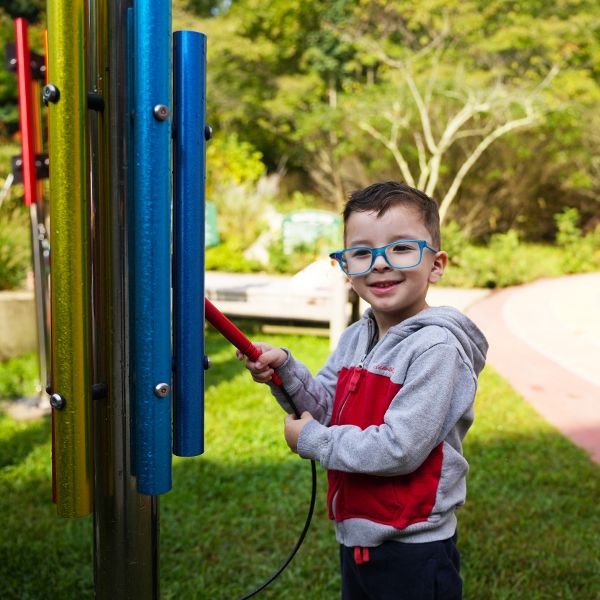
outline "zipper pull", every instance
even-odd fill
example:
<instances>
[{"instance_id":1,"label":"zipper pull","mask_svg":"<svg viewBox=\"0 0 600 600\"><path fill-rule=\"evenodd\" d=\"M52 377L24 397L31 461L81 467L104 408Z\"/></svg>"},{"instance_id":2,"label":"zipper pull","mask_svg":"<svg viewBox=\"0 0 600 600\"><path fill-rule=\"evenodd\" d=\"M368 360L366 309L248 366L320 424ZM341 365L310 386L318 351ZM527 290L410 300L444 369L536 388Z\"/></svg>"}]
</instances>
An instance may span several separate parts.
<instances>
[{"instance_id":1,"label":"zipper pull","mask_svg":"<svg viewBox=\"0 0 600 600\"><path fill-rule=\"evenodd\" d=\"M352 374L349 384L348 389L349 392L354 392L357 387L363 372L362 365L357 366Z\"/></svg>"}]
</instances>

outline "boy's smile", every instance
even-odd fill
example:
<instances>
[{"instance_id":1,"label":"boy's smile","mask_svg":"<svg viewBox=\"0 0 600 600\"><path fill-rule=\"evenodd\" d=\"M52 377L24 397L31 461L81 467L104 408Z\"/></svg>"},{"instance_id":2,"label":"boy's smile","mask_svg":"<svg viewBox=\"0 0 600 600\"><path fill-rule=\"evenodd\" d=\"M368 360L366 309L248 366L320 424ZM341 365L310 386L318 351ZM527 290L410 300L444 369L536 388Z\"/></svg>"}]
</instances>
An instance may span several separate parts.
<instances>
[{"instance_id":1,"label":"boy's smile","mask_svg":"<svg viewBox=\"0 0 600 600\"><path fill-rule=\"evenodd\" d=\"M383 296L389 293L397 286L401 283L400 281L384 280L380 281L378 280L371 284L368 284L372 290L374 294Z\"/></svg>"},{"instance_id":2,"label":"boy's smile","mask_svg":"<svg viewBox=\"0 0 600 600\"><path fill-rule=\"evenodd\" d=\"M447 254L441 251L436 254L426 249L423 253L422 261L417 267L409 269L392 269L381 255L377 257L371 271L363 275L349 277L352 286L359 296L371 305L379 330L380 338L392 326L416 314L428 306L425 300L429 284L438 281L442 275L447 261ZM419 213L415 208L396 204L383 214L378 216L375 212L353 212L347 219L345 231L345 247L364 246L376 248L389 244L396 240L425 240L432 246L431 235L425 226Z\"/></svg>"}]
</instances>

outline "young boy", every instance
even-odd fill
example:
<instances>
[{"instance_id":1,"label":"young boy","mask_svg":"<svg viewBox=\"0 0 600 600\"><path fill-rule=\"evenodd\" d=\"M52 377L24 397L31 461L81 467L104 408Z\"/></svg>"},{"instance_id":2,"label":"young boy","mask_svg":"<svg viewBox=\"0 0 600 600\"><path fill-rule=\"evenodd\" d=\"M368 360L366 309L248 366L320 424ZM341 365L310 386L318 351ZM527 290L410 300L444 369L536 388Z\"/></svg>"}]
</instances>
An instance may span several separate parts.
<instances>
[{"instance_id":1,"label":"young boy","mask_svg":"<svg viewBox=\"0 0 600 600\"><path fill-rule=\"evenodd\" d=\"M317 460L328 470L328 507L340 547L343 600L375 599L454 600L462 598L462 581L459 574L455 510L465 502L468 464L462 454L462 441L473 420L473 407L478 375L484 365L488 342L473 322L452 307L429 308L426 302L427 287L441 278L449 257L440 249L440 225L436 202L423 193L398 182L377 183L352 194L344 210L346 249L333 253L357 294L371 305L362 318L343 333L337 348L315 378L287 350L257 343L262 353L258 361L245 363L256 381L267 383L275 371L302 414L300 420L289 414L285 420L285 437L290 448L302 457ZM271 391L286 410L292 412L276 385Z\"/></svg>"}]
</instances>

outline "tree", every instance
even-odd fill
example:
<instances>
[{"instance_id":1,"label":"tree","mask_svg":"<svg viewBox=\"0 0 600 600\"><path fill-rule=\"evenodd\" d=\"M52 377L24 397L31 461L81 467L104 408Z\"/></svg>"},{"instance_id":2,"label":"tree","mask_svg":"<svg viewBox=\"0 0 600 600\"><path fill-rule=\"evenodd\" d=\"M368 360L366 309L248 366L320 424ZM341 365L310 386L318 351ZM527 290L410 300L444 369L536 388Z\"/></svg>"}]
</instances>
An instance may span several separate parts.
<instances>
[{"instance_id":1,"label":"tree","mask_svg":"<svg viewBox=\"0 0 600 600\"><path fill-rule=\"evenodd\" d=\"M546 87L556 74L557 68L552 68L544 80L533 90L511 89L499 79L491 85L477 88L464 83L465 75L462 68L457 68L452 83L437 79L437 65L443 52L444 40L435 39L425 53L421 51L411 60L396 59L389 55L380 44L368 44L369 48L381 62L396 72L391 76L398 75L412 102L418 118L416 124L398 100L392 102L378 120L384 122L386 128L374 126L367 118L358 122L361 129L383 145L392 155L403 178L410 185L423 190L433 197L440 182L440 176L446 156L460 140L464 154L453 174L440 202L440 219L443 221L464 179L478 159L498 138L518 128L529 127L540 122L544 111L541 91ZM418 83L413 65L422 60L432 54L422 85ZM411 166L403 149L407 138L412 138L417 156L416 164ZM442 115L434 106L438 95L442 96L442 103L449 111Z\"/></svg>"},{"instance_id":2,"label":"tree","mask_svg":"<svg viewBox=\"0 0 600 600\"><path fill-rule=\"evenodd\" d=\"M38 22L44 16L46 5L46 0L0 0L0 12L4 12L13 19L21 17L32 23Z\"/></svg>"},{"instance_id":3,"label":"tree","mask_svg":"<svg viewBox=\"0 0 600 600\"><path fill-rule=\"evenodd\" d=\"M246 0L233 3L229 11L207 23L209 30L209 102L218 107L218 127L228 130L234 129L261 150L270 169L276 169L283 158L290 169L301 169L309 173L323 163L314 156L325 153L337 173L336 156L325 148L337 148L339 144L337 116L332 118L336 108L336 98L347 80L353 79L360 67L356 62L356 49L327 28L327 24L343 22L355 4L355 0L337 0L325 3L318 0Z\"/></svg>"},{"instance_id":4,"label":"tree","mask_svg":"<svg viewBox=\"0 0 600 600\"><path fill-rule=\"evenodd\" d=\"M553 218L535 219L535 213L562 202L588 203L581 214L590 216L599 191L592 158L597 153L598 121L594 116L600 97L600 25L595 0L528 0L332 0L236 0L227 11L206 21L209 38L209 109L211 122L225 133L236 132L261 152L271 172L282 162L302 177L303 187L311 183L325 200L339 207L349 190L374 180L399 176L440 197L444 217L465 220L475 215L480 229L530 223L537 235L546 235L537 226L553 227Z\"/></svg>"}]
</instances>

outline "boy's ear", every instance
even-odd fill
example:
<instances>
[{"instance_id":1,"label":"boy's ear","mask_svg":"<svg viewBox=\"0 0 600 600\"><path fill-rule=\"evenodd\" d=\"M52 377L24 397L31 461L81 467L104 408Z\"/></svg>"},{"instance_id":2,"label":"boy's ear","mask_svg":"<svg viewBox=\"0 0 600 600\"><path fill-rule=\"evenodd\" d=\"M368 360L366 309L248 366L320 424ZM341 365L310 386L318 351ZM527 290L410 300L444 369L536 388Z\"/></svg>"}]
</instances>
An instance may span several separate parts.
<instances>
[{"instance_id":1,"label":"boy's ear","mask_svg":"<svg viewBox=\"0 0 600 600\"><path fill-rule=\"evenodd\" d=\"M429 278L429 283L435 283L441 279L448 261L448 254L444 251L439 251L435 256L433 261Z\"/></svg>"}]
</instances>

